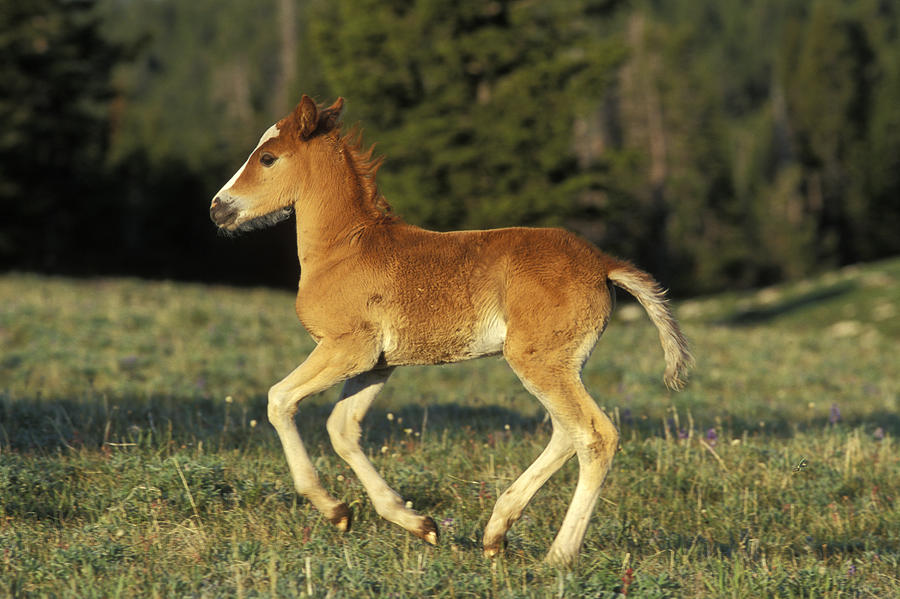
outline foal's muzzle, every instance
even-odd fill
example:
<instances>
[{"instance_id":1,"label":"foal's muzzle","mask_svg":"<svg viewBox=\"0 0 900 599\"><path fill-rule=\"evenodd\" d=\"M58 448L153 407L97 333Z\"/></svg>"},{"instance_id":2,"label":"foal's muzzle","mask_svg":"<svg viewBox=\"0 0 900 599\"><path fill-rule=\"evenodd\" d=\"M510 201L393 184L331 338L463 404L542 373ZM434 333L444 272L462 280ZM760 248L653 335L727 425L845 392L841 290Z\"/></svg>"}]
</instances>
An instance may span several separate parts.
<instances>
[{"instance_id":1,"label":"foal's muzzle","mask_svg":"<svg viewBox=\"0 0 900 599\"><path fill-rule=\"evenodd\" d=\"M230 200L217 196L212 201L210 209L210 218L217 226L222 227L232 224L235 220L238 213L237 209Z\"/></svg>"}]
</instances>

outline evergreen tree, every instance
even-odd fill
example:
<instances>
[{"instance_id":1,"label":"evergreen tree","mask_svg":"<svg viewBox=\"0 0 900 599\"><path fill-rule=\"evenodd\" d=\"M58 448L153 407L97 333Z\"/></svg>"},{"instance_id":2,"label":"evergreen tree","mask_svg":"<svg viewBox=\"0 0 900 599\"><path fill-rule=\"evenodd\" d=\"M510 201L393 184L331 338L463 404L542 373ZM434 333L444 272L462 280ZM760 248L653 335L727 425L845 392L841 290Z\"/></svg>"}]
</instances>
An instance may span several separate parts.
<instances>
[{"instance_id":1,"label":"evergreen tree","mask_svg":"<svg viewBox=\"0 0 900 599\"><path fill-rule=\"evenodd\" d=\"M819 2L812 6L808 20L796 24L783 54L782 76L798 160L804 169L805 211L818 225L818 260L832 265L854 255L852 230L850 170L853 155L864 141L869 113L872 85L868 70L873 60L873 54L861 24L850 15L840 15L837 7L828 2Z\"/></svg>"},{"instance_id":2,"label":"evergreen tree","mask_svg":"<svg viewBox=\"0 0 900 599\"><path fill-rule=\"evenodd\" d=\"M116 163L143 154L152 166L177 161L214 184L226 171L240 165L249 147L267 127L295 104L298 46L296 21L300 20L293 2L274 0L250 3L239 0L197 0L189 3L176 0L134 0L127 2L108 0L103 4L108 37L125 42L140 41L140 48L133 60L116 70L116 82L119 93L111 159Z\"/></svg>"},{"instance_id":3,"label":"evergreen tree","mask_svg":"<svg viewBox=\"0 0 900 599\"><path fill-rule=\"evenodd\" d=\"M254 282L294 282L296 268L290 228L223 246L205 216L209 196L235 171L261 132L293 106L302 91L328 102L338 95L347 97L347 123L360 122L388 161L378 178L383 192L400 214L413 223L439 229L561 223L614 252L636 260L677 291L690 293L769 283L856 260L900 253L900 7L882 0L640 0L482 1L474 0L265 0L253 4L237 0L33 0L0 2L0 267L232 278L237 270L250 273Z\"/></svg>"},{"instance_id":4,"label":"evergreen tree","mask_svg":"<svg viewBox=\"0 0 900 599\"><path fill-rule=\"evenodd\" d=\"M70 2L62 0L34 0L27 2L0 1L0 78L3 91L0 95L0 262L0 268L52 268L65 260L71 239L77 239L80 230L104 209L93 196L103 178L108 100L111 95L110 72L122 52L102 37L92 2Z\"/></svg>"},{"instance_id":5,"label":"evergreen tree","mask_svg":"<svg viewBox=\"0 0 900 599\"><path fill-rule=\"evenodd\" d=\"M598 178L579 168L572 138L573 122L601 95L623 53L609 38L598 35L598 22L590 14L610 10L610 3L570 2L538 3L518 1L499 2L424 0L413 2L361 2L344 0L319 4L312 31L325 76L334 92L350 98L349 115L362 121L370 139L376 140L389 161L380 177L383 190L399 212L415 223L440 228L558 222L572 211L573 199Z\"/></svg>"}]
</instances>

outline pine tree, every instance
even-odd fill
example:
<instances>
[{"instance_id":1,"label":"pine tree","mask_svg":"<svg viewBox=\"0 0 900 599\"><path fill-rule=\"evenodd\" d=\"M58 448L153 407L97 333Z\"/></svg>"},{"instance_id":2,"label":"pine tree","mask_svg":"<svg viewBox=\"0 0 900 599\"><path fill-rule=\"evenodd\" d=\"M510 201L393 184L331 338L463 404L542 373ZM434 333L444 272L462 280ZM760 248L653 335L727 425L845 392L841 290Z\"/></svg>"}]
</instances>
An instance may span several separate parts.
<instances>
[{"instance_id":1,"label":"pine tree","mask_svg":"<svg viewBox=\"0 0 900 599\"><path fill-rule=\"evenodd\" d=\"M51 268L66 258L66 239L77 235L79 229L102 209L89 196L103 177L106 143L107 103L111 95L110 77L112 68L121 55L121 50L104 39L91 2L68 2L60 0L34 0L27 2L4 1L0 6L0 77L4 89L0 97L0 205L0 269L13 265L19 268Z\"/></svg>"},{"instance_id":2,"label":"pine tree","mask_svg":"<svg viewBox=\"0 0 900 599\"><path fill-rule=\"evenodd\" d=\"M590 2L562 2L554 3L421 0L414 2L340 2L322 4L312 32L327 81L335 92L348 97L350 115L363 122L369 139L376 140L389 161L380 176L383 189L397 210L413 222L439 228L462 226L477 227L558 222L571 213L575 198L597 178L579 167L573 142L573 124L602 93L623 55L621 49L599 34L597 20L590 17ZM595 11L609 10L607 3L596 3Z\"/></svg>"}]
</instances>

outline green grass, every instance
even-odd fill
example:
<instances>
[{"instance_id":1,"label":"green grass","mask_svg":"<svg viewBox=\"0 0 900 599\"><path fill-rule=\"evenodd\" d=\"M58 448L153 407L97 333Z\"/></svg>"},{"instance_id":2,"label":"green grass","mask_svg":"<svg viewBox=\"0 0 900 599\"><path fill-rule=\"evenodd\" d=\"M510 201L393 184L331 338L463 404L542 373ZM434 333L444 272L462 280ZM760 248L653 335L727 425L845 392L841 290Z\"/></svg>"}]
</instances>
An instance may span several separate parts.
<instances>
[{"instance_id":1,"label":"green grass","mask_svg":"<svg viewBox=\"0 0 900 599\"><path fill-rule=\"evenodd\" d=\"M616 597L891 597L900 589L900 473L897 354L900 331L900 259L755 292L677 302L676 311L694 345L698 366L687 391L672 395L661 385L662 357L654 328L634 304L624 302L586 367L585 383L622 430L621 445L575 571L559 571L541 564L573 490L578 469L572 461L547 484L511 532L506 553L492 563L481 557L480 537L496 496L540 451L550 435L542 412L500 359L397 371L365 422L364 445L386 480L441 526L441 545L433 549L376 516L358 481L330 448L323 425L337 388L303 403L297 422L326 486L354 509L354 529L342 536L293 492L279 444L265 417L266 390L301 361L312 345L293 315L293 297L287 293L129 280L78 281L23 275L0 276L0 596L107 597L263 597L312 595L318 597Z\"/></svg>"}]
</instances>

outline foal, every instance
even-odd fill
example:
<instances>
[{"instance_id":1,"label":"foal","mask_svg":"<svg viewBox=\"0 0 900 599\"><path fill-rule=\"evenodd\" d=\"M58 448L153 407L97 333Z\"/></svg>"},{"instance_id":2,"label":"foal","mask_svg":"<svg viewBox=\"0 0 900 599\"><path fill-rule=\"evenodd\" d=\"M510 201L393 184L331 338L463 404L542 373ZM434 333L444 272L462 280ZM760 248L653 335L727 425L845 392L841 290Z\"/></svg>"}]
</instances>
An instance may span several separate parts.
<instances>
[{"instance_id":1,"label":"foal","mask_svg":"<svg viewBox=\"0 0 900 599\"><path fill-rule=\"evenodd\" d=\"M614 303L613 284L636 296L658 329L666 361L665 382L670 388L680 389L692 361L686 342L670 312L662 290L650 276L626 262L611 258L577 236L559 229L514 228L443 233L424 230L400 221L377 190L375 176L380 163L339 130L342 99L323 109L305 95L293 111L265 132L248 160L214 197L209 214L219 228L232 233L272 224L295 213L300 274L295 313L318 344L303 363L268 391L268 417L280 437L297 492L307 498L342 532L349 528L352 515L346 504L333 498L321 485L293 420L301 400L346 380L341 396L326 424L335 451L351 466L369 495L378 514L432 544L439 540L434 520L411 509L377 472L359 446L362 418L396 365L448 363L501 353L522 382L549 412L553 428L549 443L533 464L499 497L483 536L484 554L496 556L508 531L541 486L573 455L578 455L579 477L571 504L546 559L564 565L577 556L592 512L617 447L619 432L583 387L580 371L608 322Z\"/></svg>"}]
</instances>

